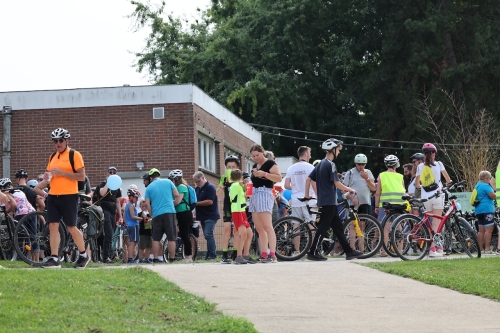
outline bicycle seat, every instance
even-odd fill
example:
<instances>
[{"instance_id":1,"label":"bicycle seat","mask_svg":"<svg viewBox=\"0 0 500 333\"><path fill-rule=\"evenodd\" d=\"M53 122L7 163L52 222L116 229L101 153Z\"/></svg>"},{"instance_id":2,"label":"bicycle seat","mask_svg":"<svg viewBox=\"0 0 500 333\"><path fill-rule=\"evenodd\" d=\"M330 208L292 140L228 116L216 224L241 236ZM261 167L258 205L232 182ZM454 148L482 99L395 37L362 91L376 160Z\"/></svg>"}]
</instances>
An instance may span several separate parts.
<instances>
[{"instance_id":1,"label":"bicycle seat","mask_svg":"<svg viewBox=\"0 0 500 333\"><path fill-rule=\"evenodd\" d=\"M411 204L412 203L423 203L429 200L427 199L418 199L414 198L409 200Z\"/></svg>"},{"instance_id":2,"label":"bicycle seat","mask_svg":"<svg viewBox=\"0 0 500 333\"><path fill-rule=\"evenodd\" d=\"M304 202L311 200L315 200L317 198L312 198L313 197L309 198L297 198L299 201Z\"/></svg>"},{"instance_id":3,"label":"bicycle seat","mask_svg":"<svg viewBox=\"0 0 500 333\"><path fill-rule=\"evenodd\" d=\"M87 201L91 201L91 197L85 194L78 194L80 200Z\"/></svg>"},{"instance_id":4,"label":"bicycle seat","mask_svg":"<svg viewBox=\"0 0 500 333\"><path fill-rule=\"evenodd\" d=\"M414 198L413 196L405 195L400 198L403 200L410 200Z\"/></svg>"}]
</instances>

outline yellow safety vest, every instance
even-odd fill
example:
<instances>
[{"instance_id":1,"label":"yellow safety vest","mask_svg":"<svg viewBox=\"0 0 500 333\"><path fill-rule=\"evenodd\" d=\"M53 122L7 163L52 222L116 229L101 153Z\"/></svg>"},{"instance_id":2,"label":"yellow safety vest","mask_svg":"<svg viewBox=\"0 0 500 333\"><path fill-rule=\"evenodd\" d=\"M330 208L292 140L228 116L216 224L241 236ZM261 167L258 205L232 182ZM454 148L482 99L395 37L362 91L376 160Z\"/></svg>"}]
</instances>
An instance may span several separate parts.
<instances>
[{"instance_id":1,"label":"yellow safety vest","mask_svg":"<svg viewBox=\"0 0 500 333\"><path fill-rule=\"evenodd\" d=\"M496 190L496 201L498 206L500 206L500 168L498 169L497 169L495 174Z\"/></svg>"},{"instance_id":2,"label":"yellow safety vest","mask_svg":"<svg viewBox=\"0 0 500 333\"><path fill-rule=\"evenodd\" d=\"M406 202L400 198L405 194L405 190L402 184L403 180L403 175L396 172L383 172L379 175L382 185L380 199L379 203L379 207L382 207L383 202L388 202L392 204L402 204Z\"/></svg>"}]
</instances>

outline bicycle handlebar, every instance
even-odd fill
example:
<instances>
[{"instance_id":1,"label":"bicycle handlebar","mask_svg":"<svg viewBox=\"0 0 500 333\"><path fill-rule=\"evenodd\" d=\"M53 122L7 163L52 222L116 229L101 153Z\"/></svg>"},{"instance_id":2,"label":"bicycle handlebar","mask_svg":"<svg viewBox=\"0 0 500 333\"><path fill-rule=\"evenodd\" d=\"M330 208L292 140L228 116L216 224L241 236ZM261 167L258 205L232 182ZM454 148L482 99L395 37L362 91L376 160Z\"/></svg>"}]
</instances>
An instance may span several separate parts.
<instances>
[{"instance_id":1,"label":"bicycle handlebar","mask_svg":"<svg viewBox=\"0 0 500 333\"><path fill-rule=\"evenodd\" d=\"M316 198L315 198L309 197L311 198L297 198L299 201L304 202L311 200L316 200Z\"/></svg>"}]
</instances>

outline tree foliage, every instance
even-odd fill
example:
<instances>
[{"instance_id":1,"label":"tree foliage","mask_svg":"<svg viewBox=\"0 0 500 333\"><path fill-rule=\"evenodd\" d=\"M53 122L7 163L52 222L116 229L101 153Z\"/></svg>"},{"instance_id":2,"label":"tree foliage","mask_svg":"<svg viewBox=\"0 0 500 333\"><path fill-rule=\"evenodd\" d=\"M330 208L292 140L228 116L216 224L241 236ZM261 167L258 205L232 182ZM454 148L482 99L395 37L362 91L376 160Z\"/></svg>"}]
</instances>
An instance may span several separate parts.
<instances>
[{"instance_id":1,"label":"tree foliage","mask_svg":"<svg viewBox=\"0 0 500 333\"><path fill-rule=\"evenodd\" d=\"M442 108L435 109L434 119L446 126L448 117L455 117L447 111L450 101L441 91L454 92L454 103L470 110L465 119L473 122L475 110L486 110L497 119L500 94L500 8L498 1L404 0L273 0L212 0L210 8L202 14L199 20L188 26L178 18L165 14L165 3L158 7L132 0L136 8L132 16L138 28L147 27L151 30L145 49L136 55L138 71L148 71L154 84L193 83L248 122L322 133L331 133L338 138L343 135L376 138L383 140L432 141L439 139L452 143L458 134L451 131L443 138L431 135L421 128L427 126L417 115L419 102L424 95ZM264 135L264 145L283 155L294 155L297 145L311 142ZM381 161L384 153L395 153L374 149L371 156L376 161ZM400 151L402 157L407 157L420 148L415 144L412 151ZM349 149L342 159L351 159L355 149ZM309 135L308 139L325 140L325 136ZM374 144L358 140L357 144Z\"/></svg>"}]
</instances>

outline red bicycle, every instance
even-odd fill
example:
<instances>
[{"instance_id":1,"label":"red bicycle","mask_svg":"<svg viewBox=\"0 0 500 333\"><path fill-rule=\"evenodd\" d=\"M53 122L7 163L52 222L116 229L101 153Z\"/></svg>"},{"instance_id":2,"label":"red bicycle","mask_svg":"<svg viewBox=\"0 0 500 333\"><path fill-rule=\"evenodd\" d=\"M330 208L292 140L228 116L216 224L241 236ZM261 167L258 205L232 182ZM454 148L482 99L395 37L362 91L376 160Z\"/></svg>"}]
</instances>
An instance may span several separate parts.
<instances>
[{"instance_id":1,"label":"red bicycle","mask_svg":"<svg viewBox=\"0 0 500 333\"><path fill-rule=\"evenodd\" d=\"M425 212L423 218L410 214L404 214L395 219L391 226L390 233L390 238L395 252L402 260L421 260L424 256L428 254L432 242L446 249L453 240L459 243L463 251L471 257L480 258L481 253L477 239L477 234L470 224L461 216L460 210L457 206L456 198L450 191L464 184L465 180L447 188L443 187L441 192L438 192L428 199L446 195L449 202L449 207L443 216L432 214ZM432 227L432 218L437 218L441 220L439 226L435 232ZM422 199L421 203L428 200Z\"/></svg>"}]
</instances>

